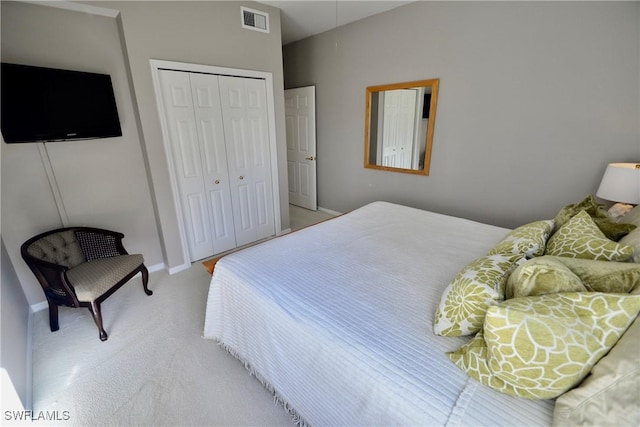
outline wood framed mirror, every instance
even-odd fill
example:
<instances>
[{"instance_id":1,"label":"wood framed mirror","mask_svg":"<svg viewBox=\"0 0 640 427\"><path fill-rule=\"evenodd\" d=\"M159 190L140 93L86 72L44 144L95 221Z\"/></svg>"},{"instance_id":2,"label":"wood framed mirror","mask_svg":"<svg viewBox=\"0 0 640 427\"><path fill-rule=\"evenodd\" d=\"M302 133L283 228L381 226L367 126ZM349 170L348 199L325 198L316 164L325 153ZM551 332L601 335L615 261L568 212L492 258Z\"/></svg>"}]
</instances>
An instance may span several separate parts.
<instances>
[{"instance_id":1,"label":"wood framed mirror","mask_svg":"<svg viewBox=\"0 0 640 427\"><path fill-rule=\"evenodd\" d=\"M364 164L365 168L421 175L429 175L430 162L438 94L439 79L424 80L366 87L365 119L365 145Z\"/></svg>"}]
</instances>

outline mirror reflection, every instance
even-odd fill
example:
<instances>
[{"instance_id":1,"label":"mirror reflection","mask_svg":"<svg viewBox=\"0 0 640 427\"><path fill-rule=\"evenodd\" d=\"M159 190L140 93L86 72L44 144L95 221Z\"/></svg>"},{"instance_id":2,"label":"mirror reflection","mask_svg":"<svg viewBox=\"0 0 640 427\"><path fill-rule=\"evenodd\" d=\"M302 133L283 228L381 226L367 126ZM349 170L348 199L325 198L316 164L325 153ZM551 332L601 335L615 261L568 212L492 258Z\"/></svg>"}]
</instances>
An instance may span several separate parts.
<instances>
[{"instance_id":1,"label":"mirror reflection","mask_svg":"<svg viewBox=\"0 0 640 427\"><path fill-rule=\"evenodd\" d=\"M366 95L365 144L365 167L369 168L425 175L429 174L430 159L438 90L439 79L417 81L368 87Z\"/></svg>"}]
</instances>

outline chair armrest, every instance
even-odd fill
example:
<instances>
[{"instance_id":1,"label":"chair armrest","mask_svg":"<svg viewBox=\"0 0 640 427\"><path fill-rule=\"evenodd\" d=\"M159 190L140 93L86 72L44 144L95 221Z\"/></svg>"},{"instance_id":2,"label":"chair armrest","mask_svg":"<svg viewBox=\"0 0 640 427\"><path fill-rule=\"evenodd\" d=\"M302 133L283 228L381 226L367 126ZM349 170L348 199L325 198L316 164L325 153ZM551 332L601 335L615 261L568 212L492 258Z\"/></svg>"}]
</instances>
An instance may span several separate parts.
<instances>
[{"instance_id":1,"label":"chair armrest","mask_svg":"<svg viewBox=\"0 0 640 427\"><path fill-rule=\"evenodd\" d=\"M41 285L47 297L64 303L70 306L80 306L74 289L67 279L66 273L69 269L68 267L41 260L28 255L25 260Z\"/></svg>"}]
</instances>

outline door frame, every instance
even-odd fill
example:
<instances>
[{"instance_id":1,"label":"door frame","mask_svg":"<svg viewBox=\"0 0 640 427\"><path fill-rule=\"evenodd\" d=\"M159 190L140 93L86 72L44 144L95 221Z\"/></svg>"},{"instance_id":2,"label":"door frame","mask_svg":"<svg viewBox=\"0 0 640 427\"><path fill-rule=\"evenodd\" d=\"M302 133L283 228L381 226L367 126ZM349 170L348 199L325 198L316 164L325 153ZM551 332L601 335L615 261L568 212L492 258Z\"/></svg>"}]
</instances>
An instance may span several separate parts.
<instances>
[{"instance_id":1,"label":"door frame","mask_svg":"<svg viewBox=\"0 0 640 427\"><path fill-rule=\"evenodd\" d=\"M178 227L183 256L186 264L190 265L190 256L184 224L184 218L182 212L182 204L180 200L178 182L175 171L175 165L171 147L170 133L166 119L166 112L162 95L159 72L162 69L187 72L197 72L211 74L260 79L265 81L266 89L267 116L271 169L271 183L272 181L275 236L282 235L277 157L275 110L275 99L273 89L273 74L269 72L229 68L209 65L150 59L151 73L157 104L163 140L163 146L166 157L171 187L171 193L174 203L175 211L178 221Z\"/></svg>"}]
</instances>

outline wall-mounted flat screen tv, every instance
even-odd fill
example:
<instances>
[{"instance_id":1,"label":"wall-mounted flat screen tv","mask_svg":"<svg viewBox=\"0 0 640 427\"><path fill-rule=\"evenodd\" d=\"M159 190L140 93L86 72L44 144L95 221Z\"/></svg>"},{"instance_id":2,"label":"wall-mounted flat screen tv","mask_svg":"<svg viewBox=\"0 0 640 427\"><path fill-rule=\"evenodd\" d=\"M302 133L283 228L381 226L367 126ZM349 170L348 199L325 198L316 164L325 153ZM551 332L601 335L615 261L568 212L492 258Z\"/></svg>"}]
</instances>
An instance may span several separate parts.
<instances>
[{"instance_id":1,"label":"wall-mounted flat screen tv","mask_svg":"<svg viewBox=\"0 0 640 427\"><path fill-rule=\"evenodd\" d=\"M0 71L1 121L1 129L4 141L8 143L44 142L117 137L122 133L110 75L6 63L2 63Z\"/></svg>"}]
</instances>

